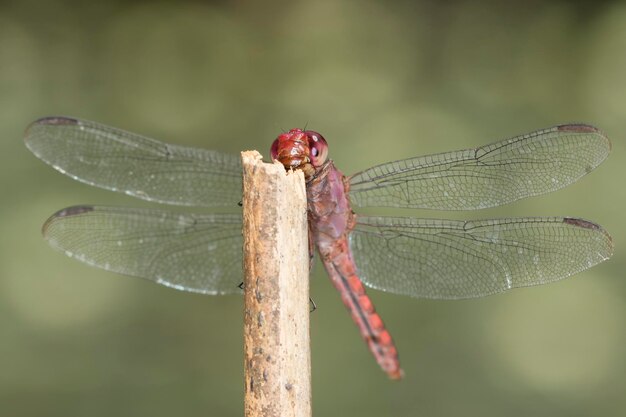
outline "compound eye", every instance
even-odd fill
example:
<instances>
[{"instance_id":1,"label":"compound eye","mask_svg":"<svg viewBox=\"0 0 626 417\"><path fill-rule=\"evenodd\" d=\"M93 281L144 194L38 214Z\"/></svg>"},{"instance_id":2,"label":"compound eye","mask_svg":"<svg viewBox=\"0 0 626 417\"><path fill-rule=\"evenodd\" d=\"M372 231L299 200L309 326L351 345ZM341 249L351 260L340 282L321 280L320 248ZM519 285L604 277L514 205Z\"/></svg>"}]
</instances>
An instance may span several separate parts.
<instances>
[{"instance_id":1,"label":"compound eye","mask_svg":"<svg viewBox=\"0 0 626 417\"><path fill-rule=\"evenodd\" d=\"M328 146L326 141L323 136L318 133L314 131L306 131L305 134L307 135L309 147L309 155L312 165L316 167L320 166L326 161L328 154Z\"/></svg>"},{"instance_id":2,"label":"compound eye","mask_svg":"<svg viewBox=\"0 0 626 417\"><path fill-rule=\"evenodd\" d=\"M272 160L277 160L278 156L278 148L279 142L277 138L272 144L271 146L270 153Z\"/></svg>"}]
</instances>

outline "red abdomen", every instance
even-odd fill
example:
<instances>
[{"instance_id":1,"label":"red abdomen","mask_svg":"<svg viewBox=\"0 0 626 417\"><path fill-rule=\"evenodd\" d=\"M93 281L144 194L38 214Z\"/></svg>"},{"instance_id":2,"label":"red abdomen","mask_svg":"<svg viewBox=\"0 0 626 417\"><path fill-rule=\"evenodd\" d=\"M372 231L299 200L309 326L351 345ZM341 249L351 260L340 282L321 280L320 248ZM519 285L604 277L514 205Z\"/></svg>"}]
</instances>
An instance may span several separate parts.
<instances>
[{"instance_id":1,"label":"red abdomen","mask_svg":"<svg viewBox=\"0 0 626 417\"><path fill-rule=\"evenodd\" d=\"M368 296L358 275L348 243L348 236L354 224L354 217L347 195L343 176L330 161L317 169L315 175L307 184L309 230L333 284L340 293L343 301L358 327L363 338L382 369L393 379L400 379L403 375L399 362L397 351L390 335Z\"/></svg>"},{"instance_id":2,"label":"red abdomen","mask_svg":"<svg viewBox=\"0 0 626 417\"><path fill-rule=\"evenodd\" d=\"M333 257L322 254L325 267L335 288L340 292L342 300L348 309L362 336L381 368L393 379L400 379L403 375L400 365L397 350L391 336L377 312L356 272L347 240L345 238L337 243L337 252Z\"/></svg>"}]
</instances>

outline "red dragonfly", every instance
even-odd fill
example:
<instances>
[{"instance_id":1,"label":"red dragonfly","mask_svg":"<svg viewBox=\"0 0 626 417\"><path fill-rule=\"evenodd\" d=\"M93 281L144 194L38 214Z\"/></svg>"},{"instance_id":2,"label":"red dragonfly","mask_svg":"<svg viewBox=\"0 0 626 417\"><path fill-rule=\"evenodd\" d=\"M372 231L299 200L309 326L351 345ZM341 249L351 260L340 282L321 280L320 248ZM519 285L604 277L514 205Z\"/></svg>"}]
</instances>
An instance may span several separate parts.
<instances>
[{"instance_id":1,"label":"red dragonfly","mask_svg":"<svg viewBox=\"0 0 626 417\"><path fill-rule=\"evenodd\" d=\"M395 345L362 285L396 294L435 299L454 299L480 297L516 288L553 282L596 265L612 256L612 237L599 225L579 218L563 217L506 218L466 221L396 217L373 217L355 214L351 205L452 210L482 209L557 190L574 182L598 166L608 155L611 145L606 136L594 126L568 123L475 148L389 162L345 177L328 158L328 144L318 132L296 129L280 135L271 146L271 156L289 169L300 169L305 173L308 201L309 239L317 248L326 269L377 362L391 378L400 379L402 374ZM52 246L85 263L122 274L146 278L176 289L207 294L237 293L242 279L242 223L241 212L194 214L152 209L82 205L66 208L52 215L43 226L43 234ZM242 187L242 168L239 156L202 149L172 145L96 123L63 117L46 117L31 124L26 133L26 145L37 157L76 180L150 201L175 205L238 209Z\"/></svg>"}]
</instances>

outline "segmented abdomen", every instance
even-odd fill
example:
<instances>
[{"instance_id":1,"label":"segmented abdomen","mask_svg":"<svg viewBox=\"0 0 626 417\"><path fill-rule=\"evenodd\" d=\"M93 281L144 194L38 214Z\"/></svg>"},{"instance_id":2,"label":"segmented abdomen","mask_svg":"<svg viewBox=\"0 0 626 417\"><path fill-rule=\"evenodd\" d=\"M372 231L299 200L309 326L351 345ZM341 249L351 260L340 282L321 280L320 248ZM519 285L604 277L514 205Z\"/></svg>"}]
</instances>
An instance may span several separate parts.
<instances>
[{"instance_id":1,"label":"segmented abdomen","mask_svg":"<svg viewBox=\"0 0 626 417\"><path fill-rule=\"evenodd\" d=\"M400 379L403 375L399 362L398 354L392 338L366 292L364 287L357 273L346 238L334 244L333 253L321 254L327 271L334 285L340 293L342 300L348 309L362 336L381 368L393 379Z\"/></svg>"}]
</instances>

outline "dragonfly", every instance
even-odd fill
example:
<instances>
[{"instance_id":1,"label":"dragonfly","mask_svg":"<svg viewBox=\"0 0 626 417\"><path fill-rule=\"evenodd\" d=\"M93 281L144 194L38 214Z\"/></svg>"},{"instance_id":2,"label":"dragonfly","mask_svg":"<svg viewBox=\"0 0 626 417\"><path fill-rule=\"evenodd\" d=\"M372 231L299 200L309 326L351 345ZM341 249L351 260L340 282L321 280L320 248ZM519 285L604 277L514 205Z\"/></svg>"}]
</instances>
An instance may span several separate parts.
<instances>
[{"instance_id":1,"label":"dragonfly","mask_svg":"<svg viewBox=\"0 0 626 417\"><path fill-rule=\"evenodd\" d=\"M564 188L590 172L605 160L611 149L610 141L599 129L587 124L566 124L547 128L471 149L414 157L375 166L345 177L329 158L328 143L320 133L311 130L293 129L278 136L270 148L271 157L289 169L302 170L306 180L310 245L316 247L331 281L339 293L374 358L391 379L403 378L396 345L364 287L417 298L458 299L481 297L513 289L553 282L587 269L610 258L613 252L612 238L599 224L575 217L520 217L461 221L430 218L367 216L354 213L353 206L449 210L472 210L493 207ZM94 122L65 117L45 117L34 122L26 129L25 144L34 154L60 172L82 182L149 201L172 205L211 208L202 214L161 209L82 205L65 208L52 215L43 226L43 235L53 247L82 262L117 273L144 278L175 289L213 295L239 293L242 280L242 215L238 208L242 195L242 166L239 155L169 144Z\"/></svg>"}]
</instances>

